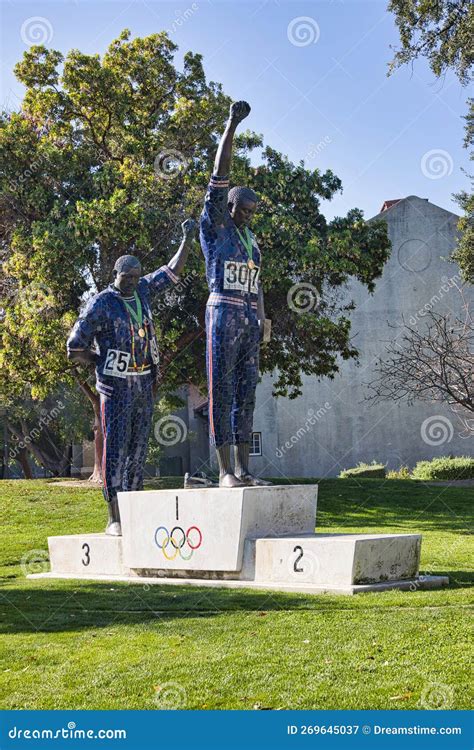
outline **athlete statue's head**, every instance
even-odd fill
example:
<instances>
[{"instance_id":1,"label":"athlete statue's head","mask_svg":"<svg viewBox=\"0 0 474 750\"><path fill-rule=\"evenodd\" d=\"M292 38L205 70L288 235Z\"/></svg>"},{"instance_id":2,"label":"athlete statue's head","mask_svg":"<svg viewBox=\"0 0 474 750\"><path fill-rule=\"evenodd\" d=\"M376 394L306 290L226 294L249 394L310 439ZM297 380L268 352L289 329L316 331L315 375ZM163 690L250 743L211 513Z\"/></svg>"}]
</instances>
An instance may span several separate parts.
<instances>
[{"instance_id":1,"label":"athlete statue's head","mask_svg":"<svg viewBox=\"0 0 474 750\"><path fill-rule=\"evenodd\" d=\"M230 189L228 195L228 208L231 216L237 227L247 226L250 224L256 210L258 198L255 192L249 188L236 186Z\"/></svg>"},{"instance_id":2,"label":"athlete statue's head","mask_svg":"<svg viewBox=\"0 0 474 750\"><path fill-rule=\"evenodd\" d=\"M141 263L137 257L132 255L125 255L118 258L114 266L113 272L114 278L114 286L125 296L132 296L136 289L142 273Z\"/></svg>"}]
</instances>

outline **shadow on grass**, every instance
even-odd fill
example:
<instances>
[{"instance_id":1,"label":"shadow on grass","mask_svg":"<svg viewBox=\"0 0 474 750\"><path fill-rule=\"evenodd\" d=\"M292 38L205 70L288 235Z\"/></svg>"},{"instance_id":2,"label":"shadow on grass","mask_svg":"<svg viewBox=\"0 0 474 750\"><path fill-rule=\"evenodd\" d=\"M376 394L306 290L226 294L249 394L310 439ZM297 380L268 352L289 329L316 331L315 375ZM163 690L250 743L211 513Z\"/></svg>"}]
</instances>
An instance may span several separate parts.
<instances>
[{"instance_id":1,"label":"shadow on grass","mask_svg":"<svg viewBox=\"0 0 474 750\"><path fill-rule=\"evenodd\" d=\"M71 632L89 628L109 627L114 624L143 624L190 618L210 618L238 612L263 618L270 612L306 611L315 613L364 609L366 604L370 609L387 609L386 595L402 593L403 600L392 601L391 605L401 609L420 605L414 592L392 590L383 594L359 594L354 597L324 594L308 595L270 591L238 590L225 588L217 589L202 587L154 585L64 580L60 581L32 581L32 587L27 589L6 587L0 590L0 633ZM448 575L451 589L464 588L472 584L472 575L464 571L437 571L421 571L421 575Z\"/></svg>"},{"instance_id":2,"label":"shadow on grass","mask_svg":"<svg viewBox=\"0 0 474 750\"><path fill-rule=\"evenodd\" d=\"M344 530L357 528L362 533L376 529L382 534L388 529L398 528L403 532L416 533L426 531L433 531L458 533L462 531L468 533L472 520L472 511L474 496L474 488L438 486L415 483L410 480L351 480L330 480L319 480L319 495L317 519L317 528L335 527Z\"/></svg>"},{"instance_id":3,"label":"shadow on grass","mask_svg":"<svg viewBox=\"0 0 474 750\"><path fill-rule=\"evenodd\" d=\"M40 582L49 586L28 589L6 588L0 590L0 633L67 632L93 627L105 627L114 624L134 624L202 617L207 618L235 612L241 612L264 618L268 612L295 610L340 610L342 602L339 597L321 597L265 591L202 588L118 583L104 582L69 581ZM70 588L51 588L51 583L69 585Z\"/></svg>"}]
</instances>

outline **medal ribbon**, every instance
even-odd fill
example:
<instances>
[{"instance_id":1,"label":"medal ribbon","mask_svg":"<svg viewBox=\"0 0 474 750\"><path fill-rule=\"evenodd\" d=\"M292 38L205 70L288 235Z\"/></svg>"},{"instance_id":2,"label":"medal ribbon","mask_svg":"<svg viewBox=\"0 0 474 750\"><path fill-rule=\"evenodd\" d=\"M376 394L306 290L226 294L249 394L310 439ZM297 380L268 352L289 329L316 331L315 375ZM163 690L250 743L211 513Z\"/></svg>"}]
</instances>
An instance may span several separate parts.
<instances>
[{"instance_id":1,"label":"medal ribbon","mask_svg":"<svg viewBox=\"0 0 474 750\"><path fill-rule=\"evenodd\" d=\"M136 291L134 293L134 297L137 309L137 312L129 305L125 299L122 300L128 311L130 316L134 319L137 324L139 328L143 328L143 315L141 302L139 297Z\"/></svg>"},{"instance_id":2,"label":"medal ribbon","mask_svg":"<svg viewBox=\"0 0 474 750\"><path fill-rule=\"evenodd\" d=\"M131 358L133 363L132 368L134 371L140 370L144 370L147 365L147 357L149 341L149 337L150 336L146 335L145 346L145 350L143 356L143 364L139 367L137 364L135 352L135 333L133 327L133 325L130 320L131 342ZM148 335L148 324L145 324L145 331Z\"/></svg>"},{"instance_id":3,"label":"medal ribbon","mask_svg":"<svg viewBox=\"0 0 474 750\"><path fill-rule=\"evenodd\" d=\"M241 234L240 229L236 227L239 237L246 250L248 256L251 261L254 259L252 258L253 252L253 245L251 237L247 226L245 226L245 237Z\"/></svg>"},{"instance_id":4,"label":"medal ribbon","mask_svg":"<svg viewBox=\"0 0 474 750\"><path fill-rule=\"evenodd\" d=\"M122 298L122 300L129 314L131 335L131 357L133 365L132 364L132 369L137 370L142 370L145 368L149 341L148 343L147 326L143 322L143 312L140 299L136 291L134 293L134 298L137 310L135 311L126 300ZM135 333L133 327L132 318L136 322L139 330L145 328L145 335L146 339L145 342L144 361L140 368L137 365L135 353Z\"/></svg>"}]
</instances>

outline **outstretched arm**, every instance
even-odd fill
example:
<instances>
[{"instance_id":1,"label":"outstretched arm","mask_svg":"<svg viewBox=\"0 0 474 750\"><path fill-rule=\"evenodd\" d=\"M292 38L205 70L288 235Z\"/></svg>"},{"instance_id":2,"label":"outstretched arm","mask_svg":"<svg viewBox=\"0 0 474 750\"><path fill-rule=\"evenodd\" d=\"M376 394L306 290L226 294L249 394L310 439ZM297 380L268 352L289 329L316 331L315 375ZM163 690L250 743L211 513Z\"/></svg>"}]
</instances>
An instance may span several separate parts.
<instances>
[{"instance_id":1,"label":"outstretched arm","mask_svg":"<svg viewBox=\"0 0 474 750\"><path fill-rule=\"evenodd\" d=\"M179 281L179 275L183 269L189 253L196 230L196 222L191 218L185 220L182 224L183 237L180 245L177 251L167 264L159 268L146 276L142 277L141 282L145 281L152 297L162 294L174 284Z\"/></svg>"},{"instance_id":2,"label":"outstretched arm","mask_svg":"<svg viewBox=\"0 0 474 750\"><path fill-rule=\"evenodd\" d=\"M217 176L229 176L232 156L232 148L234 135L237 127L240 122L247 117L250 112L250 107L248 103L244 101L233 102L230 108L229 117L223 134L221 138L215 158L213 174Z\"/></svg>"},{"instance_id":3,"label":"outstretched arm","mask_svg":"<svg viewBox=\"0 0 474 750\"><path fill-rule=\"evenodd\" d=\"M195 220L191 218L188 218L182 224L183 238L178 250L168 263L168 267L175 275L179 276L185 265L196 231L197 224Z\"/></svg>"}]
</instances>

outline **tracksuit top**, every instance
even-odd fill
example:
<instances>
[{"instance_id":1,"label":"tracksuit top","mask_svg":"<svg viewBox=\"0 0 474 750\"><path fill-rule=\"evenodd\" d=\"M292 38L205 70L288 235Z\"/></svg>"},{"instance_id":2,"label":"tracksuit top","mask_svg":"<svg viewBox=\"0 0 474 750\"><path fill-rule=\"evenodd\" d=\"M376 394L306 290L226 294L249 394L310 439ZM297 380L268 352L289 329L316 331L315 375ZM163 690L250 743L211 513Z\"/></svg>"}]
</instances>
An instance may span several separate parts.
<instances>
[{"instance_id":1,"label":"tracksuit top","mask_svg":"<svg viewBox=\"0 0 474 750\"><path fill-rule=\"evenodd\" d=\"M159 356L155 329L153 324L151 305L155 297L163 293L173 284L177 283L178 277L165 265L155 271L140 278L136 290L141 302L143 314L143 327L147 336L142 338L138 334L138 326L131 318L120 292L113 284L91 298L75 323L67 341L67 351L82 351L91 349L94 343L98 351L98 361L96 367L96 388L99 393L110 395L126 381L127 376L150 372L156 378ZM133 300L125 299L135 309Z\"/></svg>"},{"instance_id":2,"label":"tracksuit top","mask_svg":"<svg viewBox=\"0 0 474 750\"><path fill-rule=\"evenodd\" d=\"M210 294L207 305L227 304L256 308L260 281L259 281L261 257L259 248L253 233L249 230L253 246L252 257L256 267L252 269L248 267L249 255L239 236L238 231L228 209L228 199L229 177L212 175L206 194L204 205L200 220L200 240L206 263L206 276Z\"/></svg>"}]
</instances>

